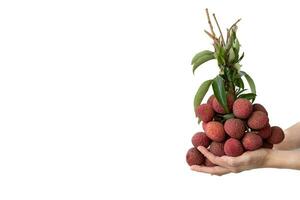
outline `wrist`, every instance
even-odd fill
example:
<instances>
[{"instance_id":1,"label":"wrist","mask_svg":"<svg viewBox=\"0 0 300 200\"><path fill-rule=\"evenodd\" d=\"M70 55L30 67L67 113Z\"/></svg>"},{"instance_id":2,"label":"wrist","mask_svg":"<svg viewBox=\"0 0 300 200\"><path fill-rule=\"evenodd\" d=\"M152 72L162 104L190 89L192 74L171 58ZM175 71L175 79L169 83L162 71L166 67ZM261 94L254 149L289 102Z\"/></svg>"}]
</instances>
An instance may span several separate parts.
<instances>
[{"instance_id":1,"label":"wrist","mask_svg":"<svg viewBox=\"0 0 300 200\"><path fill-rule=\"evenodd\" d=\"M276 156L277 150L268 149L267 152L266 157L265 155L265 160L262 167L265 168L271 168L275 167L274 159Z\"/></svg>"}]
</instances>

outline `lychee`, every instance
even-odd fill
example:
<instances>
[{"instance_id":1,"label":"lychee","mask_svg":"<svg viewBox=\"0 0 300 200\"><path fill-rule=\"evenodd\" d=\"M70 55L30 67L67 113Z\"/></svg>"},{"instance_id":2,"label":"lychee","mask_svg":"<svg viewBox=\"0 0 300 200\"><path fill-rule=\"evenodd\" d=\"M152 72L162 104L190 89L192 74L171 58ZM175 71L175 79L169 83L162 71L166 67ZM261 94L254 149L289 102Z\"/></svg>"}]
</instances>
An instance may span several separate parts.
<instances>
[{"instance_id":1,"label":"lychee","mask_svg":"<svg viewBox=\"0 0 300 200\"><path fill-rule=\"evenodd\" d=\"M216 96L212 95L208 98L207 103L208 104L210 105L213 106L213 101L215 97Z\"/></svg>"},{"instance_id":2,"label":"lychee","mask_svg":"<svg viewBox=\"0 0 300 200\"><path fill-rule=\"evenodd\" d=\"M224 150L225 154L229 156L236 157L240 155L244 152L243 147L240 141L234 138L231 138L227 140L224 145Z\"/></svg>"},{"instance_id":3,"label":"lychee","mask_svg":"<svg viewBox=\"0 0 300 200\"><path fill-rule=\"evenodd\" d=\"M212 120L214 116L214 111L211 105L207 104L203 104L199 105L196 109L196 115L198 118L199 116L202 121L207 122Z\"/></svg>"},{"instance_id":4,"label":"lychee","mask_svg":"<svg viewBox=\"0 0 300 200\"><path fill-rule=\"evenodd\" d=\"M225 155L224 148L224 143L221 143L213 141L210 145L209 150L210 152L216 156L221 156Z\"/></svg>"},{"instance_id":5,"label":"lychee","mask_svg":"<svg viewBox=\"0 0 300 200\"><path fill-rule=\"evenodd\" d=\"M251 102L248 99L240 98L236 100L233 105L233 113L237 118L244 119L248 118L251 114L253 109L252 106Z\"/></svg>"},{"instance_id":6,"label":"lychee","mask_svg":"<svg viewBox=\"0 0 300 200\"><path fill-rule=\"evenodd\" d=\"M224 125L224 129L227 134L233 138L239 139L243 137L245 130L245 126L243 121L239 119L232 118L227 120L226 121Z\"/></svg>"},{"instance_id":7,"label":"lychee","mask_svg":"<svg viewBox=\"0 0 300 200\"><path fill-rule=\"evenodd\" d=\"M194 135L191 140L193 145L195 146L193 147L203 146L207 148L210 144L211 140L208 138L204 132L199 132L195 134Z\"/></svg>"},{"instance_id":8,"label":"lychee","mask_svg":"<svg viewBox=\"0 0 300 200\"><path fill-rule=\"evenodd\" d=\"M274 127L271 127L271 136L267 139L267 143L268 142L272 144L277 144L283 141L285 136L283 131L280 127L276 126L272 126Z\"/></svg>"},{"instance_id":9,"label":"lychee","mask_svg":"<svg viewBox=\"0 0 300 200\"><path fill-rule=\"evenodd\" d=\"M267 125L269 121L268 117L264 112L260 111L254 111L249 118L247 123L250 128L253 129L258 130L263 128Z\"/></svg>"},{"instance_id":10,"label":"lychee","mask_svg":"<svg viewBox=\"0 0 300 200\"><path fill-rule=\"evenodd\" d=\"M267 116L268 114L268 113L264 106L258 103L254 103L256 104L253 104L253 111L261 111L265 113Z\"/></svg>"},{"instance_id":11,"label":"lychee","mask_svg":"<svg viewBox=\"0 0 300 200\"><path fill-rule=\"evenodd\" d=\"M194 147L195 148L190 148L187 153L186 156L186 161L190 166L193 165L200 165L204 163L205 159L204 155L196 148Z\"/></svg>"},{"instance_id":12,"label":"lychee","mask_svg":"<svg viewBox=\"0 0 300 200\"><path fill-rule=\"evenodd\" d=\"M257 132L248 132L250 133L246 133L242 140L242 143L245 149L251 151L255 150L261 147L263 144L262 138L257 134L255 133Z\"/></svg>"},{"instance_id":13,"label":"lychee","mask_svg":"<svg viewBox=\"0 0 300 200\"><path fill-rule=\"evenodd\" d=\"M270 137L271 135L271 129L270 124L267 124L266 127L263 128L259 130L258 135L260 135L262 139L266 139Z\"/></svg>"},{"instance_id":14,"label":"lychee","mask_svg":"<svg viewBox=\"0 0 300 200\"><path fill-rule=\"evenodd\" d=\"M214 111L221 114L225 114L226 113L224 109L220 103L218 102L217 98L214 98L212 103ZM227 95L227 103L229 111L233 110L232 109L233 104L234 100L234 96L232 95Z\"/></svg>"},{"instance_id":15,"label":"lychee","mask_svg":"<svg viewBox=\"0 0 300 200\"><path fill-rule=\"evenodd\" d=\"M212 167L217 166L215 164L211 162L208 158L205 158L205 160L204 165L208 167Z\"/></svg>"},{"instance_id":16,"label":"lychee","mask_svg":"<svg viewBox=\"0 0 300 200\"><path fill-rule=\"evenodd\" d=\"M273 144L269 143L265 141L264 140L262 147L262 148L266 148L271 149L273 148Z\"/></svg>"},{"instance_id":17,"label":"lychee","mask_svg":"<svg viewBox=\"0 0 300 200\"><path fill-rule=\"evenodd\" d=\"M208 122L206 126L206 135L212 140L218 142L222 142L225 138L225 133L224 128L222 123L214 121L210 121L212 122Z\"/></svg>"}]
</instances>

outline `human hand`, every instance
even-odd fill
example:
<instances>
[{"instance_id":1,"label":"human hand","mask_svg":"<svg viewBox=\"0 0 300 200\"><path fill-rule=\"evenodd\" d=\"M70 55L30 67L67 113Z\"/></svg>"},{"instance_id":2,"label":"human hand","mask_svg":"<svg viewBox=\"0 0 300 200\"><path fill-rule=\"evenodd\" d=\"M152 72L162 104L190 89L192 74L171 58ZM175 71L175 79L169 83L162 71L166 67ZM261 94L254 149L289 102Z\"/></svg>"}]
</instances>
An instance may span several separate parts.
<instances>
[{"instance_id":1,"label":"human hand","mask_svg":"<svg viewBox=\"0 0 300 200\"><path fill-rule=\"evenodd\" d=\"M191 166L191 169L195 171L207 173L214 175L219 175L219 176L230 173L236 173L247 170L264 167L264 166L268 159L268 156L272 150L270 149L261 149L253 151L248 151L237 157L223 156L220 157L216 156L207 150L205 147L199 146L198 148L201 153L213 163L219 166L210 167L195 165Z\"/></svg>"}]
</instances>

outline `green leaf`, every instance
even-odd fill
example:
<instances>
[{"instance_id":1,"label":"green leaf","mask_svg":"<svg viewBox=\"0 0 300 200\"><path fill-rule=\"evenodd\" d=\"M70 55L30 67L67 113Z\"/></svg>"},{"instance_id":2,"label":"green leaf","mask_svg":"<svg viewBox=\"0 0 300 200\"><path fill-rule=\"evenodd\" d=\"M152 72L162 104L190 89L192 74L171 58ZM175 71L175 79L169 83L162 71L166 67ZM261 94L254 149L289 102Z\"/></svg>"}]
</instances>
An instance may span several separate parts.
<instances>
[{"instance_id":1,"label":"green leaf","mask_svg":"<svg viewBox=\"0 0 300 200\"><path fill-rule=\"evenodd\" d=\"M225 50L222 46L218 45L216 45L215 59L216 58L218 62L219 67L220 66L224 66L226 62L225 59Z\"/></svg>"},{"instance_id":2,"label":"green leaf","mask_svg":"<svg viewBox=\"0 0 300 200\"><path fill-rule=\"evenodd\" d=\"M238 60L237 62L240 62L244 57L244 51L241 56Z\"/></svg>"},{"instance_id":3,"label":"green leaf","mask_svg":"<svg viewBox=\"0 0 300 200\"><path fill-rule=\"evenodd\" d=\"M255 84L253 80L246 72L242 71L240 71L240 76L242 76L240 77L245 76L246 79L250 87L252 93L256 94L256 88Z\"/></svg>"},{"instance_id":4,"label":"green leaf","mask_svg":"<svg viewBox=\"0 0 300 200\"><path fill-rule=\"evenodd\" d=\"M237 30L231 29L229 39L227 43L225 48L227 53L228 51L229 53L229 51L233 44L236 38L236 32L235 31Z\"/></svg>"},{"instance_id":5,"label":"green leaf","mask_svg":"<svg viewBox=\"0 0 300 200\"><path fill-rule=\"evenodd\" d=\"M236 49L237 53L239 53L240 48L240 44L238 40L238 38L236 38L233 44L233 48Z\"/></svg>"},{"instance_id":6,"label":"green leaf","mask_svg":"<svg viewBox=\"0 0 300 200\"><path fill-rule=\"evenodd\" d=\"M224 81L222 77L218 75L217 77L213 79L212 85L215 97L216 97L218 101L222 106L226 112L227 114L229 111L227 105L227 100L225 88L224 83Z\"/></svg>"},{"instance_id":7,"label":"green leaf","mask_svg":"<svg viewBox=\"0 0 300 200\"><path fill-rule=\"evenodd\" d=\"M196 109L201 103L209 88L212 83L212 80L208 80L204 82L200 85L200 86L196 93L195 97L194 98L194 109Z\"/></svg>"},{"instance_id":8,"label":"green leaf","mask_svg":"<svg viewBox=\"0 0 300 200\"><path fill-rule=\"evenodd\" d=\"M244 88L244 83L242 79L243 78L238 77L240 78L235 79L235 85L243 90Z\"/></svg>"},{"instance_id":9,"label":"green leaf","mask_svg":"<svg viewBox=\"0 0 300 200\"><path fill-rule=\"evenodd\" d=\"M200 57L196 60L193 66L193 74L197 68L202 64L210 60L215 59L214 53L210 53L212 54L207 54Z\"/></svg>"},{"instance_id":10,"label":"green leaf","mask_svg":"<svg viewBox=\"0 0 300 200\"><path fill-rule=\"evenodd\" d=\"M213 52L208 50L203 50L205 51L202 51L196 54L193 58L191 63L192 65L197 61L195 60L199 60L197 59L205 55L209 55L213 54Z\"/></svg>"},{"instance_id":11,"label":"green leaf","mask_svg":"<svg viewBox=\"0 0 300 200\"><path fill-rule=\"evenodd\" d=\"M246 94L242 94L237 97L240 98L244 98L250 100L254 100L256 96L256 94L252 93L248 93Z\"/></svg>"},{"instance_id":12,"label":"green leaf","mask_svg":"<svg viewBox=\"0 0 300 200\"><path fill-rule=\"evenodd\" d=\"M235 57L235 52L233 48L230 48L229 53L229 60L228 58L229 63L233 63L235 59L236 55Z\"/></svg>"},{"instance_id":13,"label":"green leaf","mask_svg":"<svg viewBox=\"0 0 300 200\"><path fill-rule=\"evenodd\" d=\"M242 93L248 89L243 89L241 90L237 92L236 91L236 96L238 96Z\"/></svg>"},{"instance_id":14,"label":"green leaf","mask_svg":"<svg viewBox=\"0 0 300 200\"><path fill-rule=\"evenodd\" d=\"M228 114L223 115L223 119L227 120L228 119L234 118L234 114L230 113Z\"/></svg>"},{"instance_id":15,"label":"green leaf","mask_svg":"<svg viewBox=\"0 0 300 200\"><path fill-rule=\"evenodd\" d=\"M242 65L238 63L236 63L232 66L238 71L240 71L240 69Z\"/></svg>"},{"instance_id":16,"label":"green leaf","mask_svg":"<svg viewBox=\"0 0 300 200\"><path fill-rule=\"evenodd\" d=\"M198 120L198 124L200 124L202 120L201 119L199 116Z\"/></svg>"}]
</instances>

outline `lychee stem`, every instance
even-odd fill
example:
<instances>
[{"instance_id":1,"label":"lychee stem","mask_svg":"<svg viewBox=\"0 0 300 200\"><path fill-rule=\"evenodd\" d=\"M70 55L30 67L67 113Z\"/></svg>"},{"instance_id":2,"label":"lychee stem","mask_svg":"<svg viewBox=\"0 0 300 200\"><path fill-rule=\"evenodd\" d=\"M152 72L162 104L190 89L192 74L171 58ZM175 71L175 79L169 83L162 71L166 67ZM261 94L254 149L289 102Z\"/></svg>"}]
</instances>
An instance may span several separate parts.
<instances>
[{"instance_id":1,"label":"lychee stem","mask_svg":"<svg viewBox=\"0 0 300 200\"><path fill-rule=\"evenodd\" d=\"M212 34L214 38L216 38L216 34L214 32L213 27L211 22L209 12L207 7L206 9L206 13L209 25L211 30L211 34Z\"/></svg>"},{"instance_id":2,"label":"lychee stem","mask_svg":"<svg viewBox=\"0 0 300 200\"><path fill-rule=\"evenodd\" d=\"M216 17L215 13L213 13L213 16L216 24L220 33L220 35L222 39L223 46L225 46L225 41L220 27Z\"/></svg>"}]
</instances>

